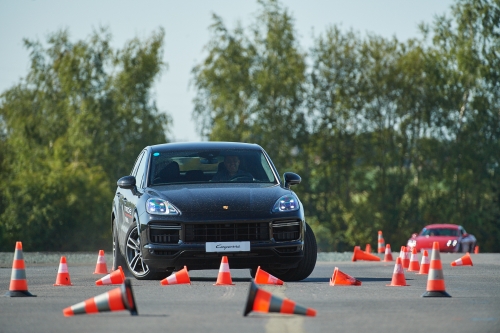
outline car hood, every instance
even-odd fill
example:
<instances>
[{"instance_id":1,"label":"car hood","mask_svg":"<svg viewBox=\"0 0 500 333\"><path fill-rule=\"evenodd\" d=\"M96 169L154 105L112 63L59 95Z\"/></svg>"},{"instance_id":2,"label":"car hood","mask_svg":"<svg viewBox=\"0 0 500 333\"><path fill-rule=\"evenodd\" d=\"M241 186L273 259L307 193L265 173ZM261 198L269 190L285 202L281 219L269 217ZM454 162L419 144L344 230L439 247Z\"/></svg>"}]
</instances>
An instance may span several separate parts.
<instances>
[{"instance_id":1,"label":"car hood","mask_svg":"<svg viewBox=\"0 0 500 333\"><path fill-rule=\"evenodd\" d=\"M271 211L275 202L282 196L292 191L284 189L277 185L249 184L242 185L236 184L185 184L183 185L172 185L159 187L149 191L149 195L153 196L157 196L167 200L183 212L220 212L225 210L230 211Z\"/></svg>"}]
</instances>

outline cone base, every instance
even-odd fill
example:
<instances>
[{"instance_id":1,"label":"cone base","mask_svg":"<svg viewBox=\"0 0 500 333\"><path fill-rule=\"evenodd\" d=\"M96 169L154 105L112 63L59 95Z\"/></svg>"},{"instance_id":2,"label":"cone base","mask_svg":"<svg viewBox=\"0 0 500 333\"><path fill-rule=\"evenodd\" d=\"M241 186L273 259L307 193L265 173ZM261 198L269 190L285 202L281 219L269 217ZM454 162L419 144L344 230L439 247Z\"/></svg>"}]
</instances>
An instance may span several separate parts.
<instances>
[{"instance_id":1,"label":"cone base","mask_svg":"<svg viewBox=\"0 0 500 333\"><path fill-rule=\"evenodd\" d=\"M53 286L74 286L71 284L53 284Z\"/></svg>"},{"instance_id":2,"label":"cone base","mask_svg":"<svg viewBox=\"0 0 500 333\"><path fill-rule=\"evenodd\" d=\"M389 284L385 286L394 287L404 287L411 286L407 284L405 285L395 285Z\"/></svg>"},{"instance_id":3,"label":"cone base","mask_svg":"<svg viewBox=\"0 0 500 333\"><path fill-rule=\"evenodd\" d=\"M32 294L28 291L9 291L3 296L6 297L35 297L37 296Z\"/></svg>"},{"instance_id":4,"label":"cone base","mask_svg":"<svg viewBox=\"0 0 500 333\"><path fill-rule=\"evenodd\" d=\"M122 285L121 288L123 301L125 306L130 312L131 316L137 316L138 312L130 280L126 279Z\"/></svg>"},{"instance_id":5,"label":"cone base","mask_svg":"<svg viewBox=\"0 0 500 333\"><path fill-rule=\"evenodd\" d=\"M423 294L422 293L422 297L451 297L447 292L443 291L428 291Z\"/></svg>"},{"instance_id":6,"label":"cone base","mask_svg":"<svg viewBox=\"0 0 500 333\"><path fill-rule=\"evenodd\" d=\"M212 285L216 286L233 286L236 284L232 283L217 283Z\"/></svg>"}]
</instances>

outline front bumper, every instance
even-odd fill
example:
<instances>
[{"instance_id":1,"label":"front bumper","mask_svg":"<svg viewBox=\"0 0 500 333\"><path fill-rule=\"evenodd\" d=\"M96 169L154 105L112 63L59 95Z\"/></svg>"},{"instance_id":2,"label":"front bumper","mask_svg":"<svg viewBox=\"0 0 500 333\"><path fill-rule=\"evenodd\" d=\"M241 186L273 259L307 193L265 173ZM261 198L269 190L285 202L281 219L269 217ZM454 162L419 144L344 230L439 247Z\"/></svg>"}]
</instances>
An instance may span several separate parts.
<instances>
[{"instance_id":1,"label":"front bumper","mask_svg":"<svg viewBox=\"0 0 500 333\"><path fill-rule=\"evenodd\" d=\"M171 246L148 244L143 247L143 260L151 269L160 271L165 270L169 270L181 267L185 265L192 269L215 269L219 268L222 256L227 256L231 267L236 269L251 268L261 265L269 267L285 269L296 267L303 257L303 242L299 241L280 243L269 241L270 242L251 243L249 252L205 252L205 244L182 244Z\"/></svg>"}]
</instances>

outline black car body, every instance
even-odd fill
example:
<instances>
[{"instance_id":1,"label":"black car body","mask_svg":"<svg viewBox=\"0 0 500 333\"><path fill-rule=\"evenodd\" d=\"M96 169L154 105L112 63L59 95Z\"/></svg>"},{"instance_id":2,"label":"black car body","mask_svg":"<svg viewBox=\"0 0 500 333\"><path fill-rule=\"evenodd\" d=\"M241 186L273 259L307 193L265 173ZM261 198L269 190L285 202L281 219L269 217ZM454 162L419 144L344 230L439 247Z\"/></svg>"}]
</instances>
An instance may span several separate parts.
<instances>
[{"instance_id":1,"label":"black car body","mask_svg":"<svg viewBox=\"0 0 500 333\"><path fill-rule=\"evenodd\" d=\"M290 281L305 279L315 267L317 247L314 234L305 221L302 203L289 186L300 183L300 177L293 173L285 173L283 183L266 152L258 145L252 144L221 142L199 142L195 143L172 143L146 147L139 155L130 175L121 178L117 183L118 187L113 202L111 221L113 234L113 268L124 265L137 279L159 279L184 266L190 269L218 269L223 255L228 256L230 268L248 268L254 271L259 266L281 279ZM224 161L229 156L238 156L239 170L235 178L222 180L220 175L228 172Z\"/></svg>"}]
</instances>

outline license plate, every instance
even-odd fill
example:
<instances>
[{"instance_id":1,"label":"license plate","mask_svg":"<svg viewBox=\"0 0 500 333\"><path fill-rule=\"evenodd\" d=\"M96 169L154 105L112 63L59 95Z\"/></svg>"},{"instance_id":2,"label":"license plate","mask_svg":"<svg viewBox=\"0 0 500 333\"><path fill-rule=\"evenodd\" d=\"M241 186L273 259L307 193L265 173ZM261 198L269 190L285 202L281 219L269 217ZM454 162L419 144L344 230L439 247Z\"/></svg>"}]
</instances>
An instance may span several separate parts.
<instances>
[{"instance_id":1,"label":"license plate","mask_svg":"<svg viewBox=\"0 0 500 333\"><path fill-rule=\"evenodd\" d=\"M206 252L249 252L250 250L250 243L249 241L246 241L242 242L207 242L206 245Z\"/></svg>"}]
</instances>

